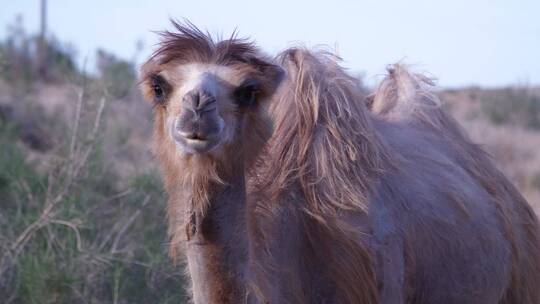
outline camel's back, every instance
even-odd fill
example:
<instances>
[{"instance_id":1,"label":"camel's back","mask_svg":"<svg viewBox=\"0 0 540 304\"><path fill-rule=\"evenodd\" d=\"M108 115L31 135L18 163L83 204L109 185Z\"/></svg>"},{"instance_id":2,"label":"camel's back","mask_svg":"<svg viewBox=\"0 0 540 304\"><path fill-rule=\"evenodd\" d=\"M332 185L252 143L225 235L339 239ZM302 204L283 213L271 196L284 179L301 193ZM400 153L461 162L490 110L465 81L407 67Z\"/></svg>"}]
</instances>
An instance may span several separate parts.
<instances>
[{"instance_id":1,"label":"camel's back","mask_svg":"<svg viewBox=\"0 0 540 304\"><path fill-rule=\"evenodd\" d=\"M538 223L529 206L480 149L464 136L456 123L441 110L435 95L424 88L428 83L425 77L411 75L398 66L375 93L370 113L366 108L355 81L340 68L335 59L325 54L293 49L285 53L284 62L288 76L276 105L274 132L271 138L259 187L272 206L297 212L282 212L278 218L261 203L261 210L267 210L269 227L297 227L300 242L286 234L281 243L303 244L298 251L303 253L300 263L277 263L280 277L287 273L300 274L307 257L311 256L317 268L335 292L327 301L317 296L320 302L349 303L539 303L540 297L535 285L540 281L540 261L538 257ZM313 280L289 280L301 283L302 294L316 295L315 290L326 290ZM282 244L265 251L270 258L283 257L280 261L291 260ZM286 292L291 286L283 286Z\"/></svg>"},{"instance_id":2,"label":"camel's back","mask_svg":"<svg viewBox=\"0 0 540 304\"><path fill-rule=\"evenodd\" d=\"M485 188L485 180L479 180L462 161L466 156L463 148L436 133L404 123L383 123L377 127L385 136L389 148L393 151L397 165L382 176L379 185L371 194L370 213L374 230L373 249L383 260L379 265L379 276L401 266L403 270L403 283L391 279L381 297L390 297L394 293L405 293L413 303L498 303L512 285L511 277L515 272L516 257L512 253L513 246L523 247L518 250L531 250L524 245L530 242L538 242L538 238L529 240L519 224L525 221L537 226L535 218L525 218L514 210L521 208L519 199L509 194L502 202ZM512 187L505 178L488 181L501 189ZM524 252L525 256L529 255L538 261L538 252ZM498 171L493 167L484 168L488 171ZM493 166L490 161L482 165ZM501 210L501 203L507 210Z\"/></svg>"}]
</instances>

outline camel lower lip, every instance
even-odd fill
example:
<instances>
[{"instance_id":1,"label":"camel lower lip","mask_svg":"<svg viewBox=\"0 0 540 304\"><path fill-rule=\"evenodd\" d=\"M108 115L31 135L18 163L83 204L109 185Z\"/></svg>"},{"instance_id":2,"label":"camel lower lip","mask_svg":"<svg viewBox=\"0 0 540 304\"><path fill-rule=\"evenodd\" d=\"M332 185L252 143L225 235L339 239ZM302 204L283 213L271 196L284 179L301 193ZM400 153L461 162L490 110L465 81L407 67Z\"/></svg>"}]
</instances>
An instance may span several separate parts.
<instances>
[{"instance_id":1,"label":"camel lower lip","mask_svg":"<svg viewBox=\"0 0 540 304\"><path fill-rule=\"evenodd\" d=\"M183 138L183 146L184 146L189 150L191 150L191 153L203 153L207 152L211 150L215 147L217 143L215 140L207 139L197 139Z\"/></svg>"},{"instance_id":2,"label":"camel lower lip","mask_svg":"<svg viewBox=\"0 0 540 304\"><path fill-rule=\"evenodd\" d=\"M198 139L194 139L184 138L185 142L190 145L206 145L208 142L208 140Z\"/></svg>"},{"instance_id":3,"label":"camel lower lip","mask_svg":"<svg viewBox=\"0 0 540 304\"><path fill-rule=\"evenodd\" d=\"M187 142L203 142L207 141L207 139L195 138L188 138L184 137Z\"/></svg>"}]
</instances>

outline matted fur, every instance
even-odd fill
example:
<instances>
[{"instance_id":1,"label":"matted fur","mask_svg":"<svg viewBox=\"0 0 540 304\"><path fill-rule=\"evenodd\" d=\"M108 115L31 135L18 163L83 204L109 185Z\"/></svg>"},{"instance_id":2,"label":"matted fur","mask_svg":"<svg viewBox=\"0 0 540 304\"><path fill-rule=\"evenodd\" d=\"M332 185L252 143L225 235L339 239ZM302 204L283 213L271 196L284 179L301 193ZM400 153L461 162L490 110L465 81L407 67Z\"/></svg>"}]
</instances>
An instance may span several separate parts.
<instances>
[{"instance_id":1,"label":"matted fur","mask_svg":"<svg viewBox=\"0 0 540 304\"><path fill-rule=\"evenodd\" d=\"M328 54L294 49L285 53L283 61L288 73L287 81L272 106L275 130L256 173L253 216L255 289L262 301L294 303L332 302L349 303L539 303L540 292L536 286L540 279L540 244L537 218L525 200L496 168L482 149L470 141L440 106L440 102L430 90L432 82L424 76L411 74L402 66L394 65L372 98L371 107L376 116L369 113L354 80L336 64L336 58ZM314 282L313 275L320 277Z\"/></svg>"},{"instance_id":2,"label":"matted fur","mask_svg":"<svg viewBox=\"0 0 540 304\"><path fill-rule=\"evenodd\" d=\"M540 279L540 238L537 218L532 209L523 197L517 190L495 166L489 156L483 151L479 145L473 143L463 131L459 128L457 123L439 107L441 103L435 94L429 91L434 82L422 75L409 73L403 65L393 65L388 68L389 75L380 85L373 97L372 110L377 113L392 121L408 121L413 124L420 123L420 128L429 127L443 137L449 146L456 150L456 162L462 166L492 197L498 211L497 215L504 230L508 242L512 249L512 267L510 285L500 303L540 303L540 292L537 287Z\"/></svg>"},{"instance_id":3,"label":"matted fur","mask_svg":"<svg viewBox=\"0 0 540 304\"><path fill-rule=\"evenodd\" d=\"M187 209L203 214L208 206L209 194L213 185L224 185L232 173L232 158L236 158L241 155L230 149L224 149L219 157L212 155L191 155L180 158L176 152L176 147L169 137L163 126L167 116L165 109L157 104L154 108L154 152L161 164L165 178L165 187L170 196L168 212L170 221L169 227L171 238L171 254L175 259L179 256L177 251L186 237L184 216L180 215ZM247 40L238 38L233 34L230 38L217 42L207 33L203 32L190 23L182 24L173 21L176 32L165 31L160 33L162 39L158 48L147 62L141 67L141 87L146 99L152 100L151 77L163 71L175 66L192 63L203 63L227 66L231 66L247 75L254 75L262 79L262 87L259 93L261 99L265 98L275 90L276 82L272 79L281 77L271 70L269 63L273 61L266 57L258 50L256 46ZM269 132L268 122L260 113L257 107L243 113L244 126L241 134L251 143L245 154L247 166L253 161ZM187 188L193 188L191 198L180 198L180 193ZM192 206L186 206L185 199L192 200Z\"/></svg>"},{"instance_id":4,"label":"matted fur","mask_svg":"<svg viewBox=\"0 0 540 304\"><path fill-rule=\"evenodd\" d=\"M276 75L270 63L274 60L269 58L260 51L254 43L245 38L238 38L235 31L228 39L216 41L210 34L202 31L188 21L183 24L175 21L171 21L176 31L166 31L160 32L161 39L158 48L143 67L141 72L143 80L167 66L191 63L212 63L217 65L230 66L235 66L239 69L248 69L262 77L267 78L268 81L262 81L261 96L263 98L274 92L276 83L273 79L281 77L280 75Z\"/></svg>"},{"instance_id":5,"label":"matted fur","mask_svg":"<svg viewBox=\"0 0 540 304\"><path fill-rule=\"evenodd\" d=\"M197 303L236 303L245 298L246 281L243 267L247 249L244 224L245 196L244 168L251 166L271 131L267 117L262 111L266 99L276 89L283 71L248 41L232 36L228 39L217 41L190 24L174 23L175 32L162 32L162 41L154 54L141 68L141 86L143 93L148 100L154 100L154 151L163 173L166 190L169 196L168 210L170 242L170 254L173 260L184 260L192 283L193 301ZM214 83L227 93L216 98L216 104L220 104L220 114L228 129L227 140L209 153L198 154L182 153L166 127L168 120L179 118L183 96L179 96L174 100L162 100L156 102L153 86L154 78L166 76L175 80L168 83L167 89L180 94L183 78L182 71L192 71L188 67L202 68L205 73L221 73L219 81ZM257 91L257 102L244 106L233 104L234 90L247 81L260 81Z\"/></svg>"},{"instance_id":6,"label":"matted fur","mask_svg":"<svg viewBox=\"0 0 540 304\"><path fill-rule=\"evenodd\" d=\"M370 122L369 114L364 108L362 91L356 86L356 80L346 74L335 64L336 58L329 55L316 57L308 52L292 49L282 55L282 61L288 73L288 77L271 106L275 123L274 133L268 144L268 152L261 157L258 175L263 177L255 185L261 192L257 194L258 204L254 213L254 226L278 224L287 228L278 227L259 229L255 242L260 238L271 245L275 236L269 235L268 230L278 234L280 229L298 229L298 242L303 242L302 251L284 253L283 259L296 259L309 260L312 265L320 267L320 279L324 286L313 287L311 279L303 278L309 272L292 263L288 267L296 268L299 274L285 276L275 273L270 281L261 279L259 288L271 290L279 280L284 289L295 284L300 285L297 293L279 300L289 303L306 303L332 301L347 303L375 303L377 296L375 276L369 249L361 244L362 235L369 232L359 230L341 217L346 214L366 213L368 206L368 192L384 169L393 165L390 157L384 152L383 145ZM272 248L265 244L259 244L256 250L262 254L268 252L269 256L261 260L257 268L272 273L268 268L280 269L277 264L288 263L275 257L281 247ZM317 292L335 290L327 295L313 294ZM282 217L300 217L300 220ZM303 293L304 298L294 298ZM299 227L289 227L294 223ZM279 242L290 242L284 239Z\"/></svg>"},{"instance_id":7,"label":"matted fur","mask_svg":"<svg viewBox=\"0 0 540 304\"><path fill-rule=\"evenodd\" d=\"M196 303L441 303L538 303L540 299L539 227L536 217L525 200L496 168L482 149L467 138L453 119L446 114L430 90L431 82L423 76L409 73L403 66L393 66L371 99L371 112L366 106L365 97L355 81L338 64L339 60L330 54L290 48L280 58L287 77L267 108L273 123L272 131L263 106L241 114L239 138L216 154L178 157L175 146L162 128L166 113L162 107L155 106L155 152L164 172L166 189L169 194L169 227L172 239L171 254L175 258L183 255L179 250L186 241L186 213L216 224L219 234L202 237L191 251L191 257L198 261L191 273ZM270 97L278 82L270 60L260 54L253 45L235 38L219 42L192 26L175 24L177 32L164 32L160 48L142 69L143 91L150 94L149 79L160 71L179 64L206 63L233 67L238 71L256 73L263 83L263 97Z\"/></svg>"}]
</instances>

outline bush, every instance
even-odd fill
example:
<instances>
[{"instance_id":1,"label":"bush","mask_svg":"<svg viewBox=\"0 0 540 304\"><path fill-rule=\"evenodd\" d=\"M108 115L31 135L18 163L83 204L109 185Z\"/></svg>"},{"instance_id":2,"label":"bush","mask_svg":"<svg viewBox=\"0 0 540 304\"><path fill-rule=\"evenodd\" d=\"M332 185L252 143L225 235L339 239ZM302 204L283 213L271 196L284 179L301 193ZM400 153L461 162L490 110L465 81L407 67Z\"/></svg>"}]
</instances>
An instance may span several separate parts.
<instances>
[{"instance_id":1,"label":"bush","mask_svg":"<svg viewBox=\"0 0 540 304\"><path fill-rule=\"evenodd\" d=\"M540 129L540 97L531 93L527 89L515 88L507 88L498 90L484 91L480 97L482 107L483 111L492 123L499 125L504 124L510 124L536 130Z\"/></svg>"},{"instance_id":2,"label":"bush","mask_svg":"<svg viewBox=\"0 0 540 304\"><path fill-rule=\"evenodd\" d=\"M78 72L74 61L75 55L74 49L68 45L61 43L53 35L45 39L45 56L43 64L46 68L44 71L40 71L40 60L38 52L40 43L39 36L26 33L21 17L17 17L13 25L8 26L7 35L4 41L0 42L0 77L9 82L23 86L28 86L38 79L48 82L63 82L78 76Z\"/></svg>"},{"instance_id":3,"label":"bush","mask_svg":"<svg viewBox=\"0 0 540 304\"><path fill-rule=\"evenodd\" d=\"M53 148L44 171L35 170L36 164L28 161L27 155L35 152L21 142L21 129L6 119L0 120L0 143L2 150L0 157L0 261L0 299L5 303L181 303L185 298L182 288L183 271L172 265L166 254L165 199L160 179L154 169L128 177L125 188L119 188L115 182L118 177L115 167L110 165L102 150L102 135L105 131L99 122L105 114L103 102L92 107L82 93L76 107L75 116L68 133L68 140L60 141L64 145Z\"/></svg>"},{"instance_id":4,"label":"bush","mask_svg":"<svg viewBox=\"0 0 540 304\"><path fill-rule=\"evenodd\" d=\"M100 78L106 85L107 90L110 95L115 98L123 98L127 96L134 87L136 80L136 71L131 63L120 59L113 55L103 50L97 50L97 67L100 74Z\"/></svg>"}]
</instances>

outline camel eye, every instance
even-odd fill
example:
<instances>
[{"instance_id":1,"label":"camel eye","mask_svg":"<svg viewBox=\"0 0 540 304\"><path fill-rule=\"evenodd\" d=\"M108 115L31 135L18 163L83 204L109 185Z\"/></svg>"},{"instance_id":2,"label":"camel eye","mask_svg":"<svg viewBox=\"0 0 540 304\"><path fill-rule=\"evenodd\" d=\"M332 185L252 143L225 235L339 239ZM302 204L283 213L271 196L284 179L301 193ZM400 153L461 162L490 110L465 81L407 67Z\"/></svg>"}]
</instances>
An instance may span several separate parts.
<instances>
[{"instance_id":1,"label":"camel eye","mask_svg":"<svg viewBox=\"0 0 540 304\"><path fill-rule=\"evenodd\" d=\"M162 76L157 75L157 76L152 77L152 81L151 85L153 90L156 101L161 102L165 96L166 92L167 83L165 81Z\"/></svg>"},{"instance_id":2,"label":"camel eye","mask_svg":"<svg viewBox=\"0 0 540 304\"><path fill-rule=\"evenodd\" d=\"M160 85L154 85L153 87L154 93L157 98L162 98L163 94L163 90Z\"/></svg>"},{"instance_id":3,"label":"camel eye","mask_svg":"<svg viewBox=\"0 0 540 304\"><path fill-rule=\"evenodd\" d=\"M234 95L236 101L239 107L247 107L255 105L256 101L257 101L257 97L260 91L260 83L256 80L252 79L248 79L241 85L235 90Z\"/></svg>"}]
</instances>

